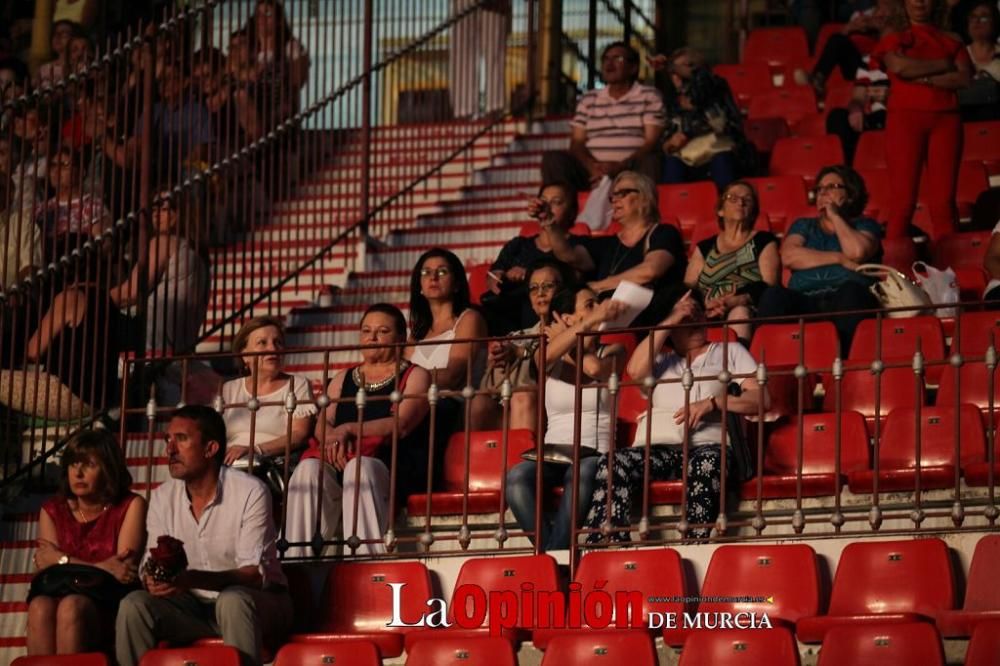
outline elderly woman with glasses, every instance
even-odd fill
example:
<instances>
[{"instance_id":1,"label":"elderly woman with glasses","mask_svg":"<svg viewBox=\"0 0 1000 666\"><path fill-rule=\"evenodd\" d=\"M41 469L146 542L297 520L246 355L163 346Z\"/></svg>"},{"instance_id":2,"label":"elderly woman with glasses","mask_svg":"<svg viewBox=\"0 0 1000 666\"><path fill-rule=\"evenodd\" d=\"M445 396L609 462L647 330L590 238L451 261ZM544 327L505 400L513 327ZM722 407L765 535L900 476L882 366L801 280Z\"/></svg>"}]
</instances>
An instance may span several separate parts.
<instances>
[{"instance_id":1,"label":"elderly woman with glasses","mask_svg":"<svg viewBox=\"0 0 1000 666\"><path fill-rule=\"evenodd\" d=\"M755 189L746 181L735 181L722 190L716 208L720 233L700 242L695 246L689 261L684 282L689 287L697 287L705 297L706 314L709 319L745 320L750 318L762 293L766 288L780 283L781 265L776 237L769 232L753 229L759 212L759 201ZM749 322L732 327L740 339L748 343L751 333Z\"/></svg>"},{"instance_id":2,"label":"elderly woman with glasses","mask_svg":"<svg viewBox=\"0 0 1000 666\"><path fill-rule=\"evenodd\" d=\"M852 168L840 165L823 167L818 173L815 186L817 217L798 219L788 230L780 248L781 262L792 271L787 287L771 286L761 295L757 310L758 317L769 317L877 309L879 303L869 290L871 279L856 272L858 265L877 260L881 254L882 227L876 221L862 215L868 196L864 181ZM853 314L833 317L833 321L839 333L842 356L846 357L857 325L864 316Z\"/></svg>"},{"instance_id":3,"label":"elderly woman with glasses","mask_svg":"<svg viewBox=\"0 0 1000 666\"><path fill-rule=\"evenodd\" d=\"M571 244L564 230L552 225L543 225L543 233L547 233L555 256L588 277L590 288L602 298L614 291L622 281L628 281L655 289L658 295L637 324L647 320L654 324L668 311L671 304L664 299L677 294L683 279L686 260L680 233L676 228L660 223L655 184L648 177L633 171L623 171L613 180L610 196L614 220L621 226L614 235L581 238L575 246Z\"/></svg>"}]
</instances>

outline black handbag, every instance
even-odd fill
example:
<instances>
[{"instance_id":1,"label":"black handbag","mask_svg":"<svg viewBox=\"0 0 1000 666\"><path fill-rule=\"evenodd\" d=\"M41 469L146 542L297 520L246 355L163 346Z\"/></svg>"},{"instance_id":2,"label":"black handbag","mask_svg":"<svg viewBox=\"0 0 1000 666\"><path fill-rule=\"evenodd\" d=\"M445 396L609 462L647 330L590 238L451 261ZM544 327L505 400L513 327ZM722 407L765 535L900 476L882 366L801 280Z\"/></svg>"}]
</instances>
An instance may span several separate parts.
<instances>
[{"instance_id":1,"label":"black handbag","mask_svg":"<svg viewBox=\"0 0 1000 666\"><path fill-rule=\"evenodd\" d=\"M730 461L728 478L733 481L744 482L754 477L756 460L747 438L742 418L739 414L729 411L727 415L727 442L732 454L732 460ZM741 395L742 390L739 384L733 382L728 385L728 395L737 396Z\"/></svg>"},{"instance_id":2,"label":"black handbag","mask_svg":"<svg viewBox=\"0 0 1000 666\"><path fill-rule=\"evenodd\" d=\"M82 564L65 564L51 566L38 573L32 580L27 598L29 602L36 596L61 597L76 594L86 596L99 606L106 607L115 607L124 596L133 590L138 589L136 584L131 586L123 584L107 571L94 566Z\"/></svg>"}]
</instances>

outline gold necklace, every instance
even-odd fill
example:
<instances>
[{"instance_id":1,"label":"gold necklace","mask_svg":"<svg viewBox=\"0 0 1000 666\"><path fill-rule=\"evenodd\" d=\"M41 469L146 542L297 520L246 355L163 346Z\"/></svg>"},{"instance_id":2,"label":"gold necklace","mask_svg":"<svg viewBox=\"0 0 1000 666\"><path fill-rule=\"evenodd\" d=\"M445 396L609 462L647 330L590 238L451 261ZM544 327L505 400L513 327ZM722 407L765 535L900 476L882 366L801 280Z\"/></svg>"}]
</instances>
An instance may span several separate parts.
<instances>
[{"instance_id":1,"label":"gold necklace","mask_svg":"<svg viewBox=\"0 0 1000 666\"><path fill-rule=\"evenodd\" d=\"M397 379L395 371L385 378L374 382L369 383L364 381L364 377L361 371L361 366L356 366L352 372L352 378L356 386L361 387L368 393L374 392L382 389ZM405 359L400 365L400 375L405 371L409 364Z\"/></svg>"},{"instance_id":2,"label":"gold necklace","mask_svg":"<svg viewBox=\"0 0 1000 666\"><path fill-rule=\"evenodd\" d=\"M83 523L92 522L90 521L95 520L109 508L109 504L105 504L92 518L88 518L84 512L78 501L75 511L81 518Z\"/></svg>"}]
</instances>

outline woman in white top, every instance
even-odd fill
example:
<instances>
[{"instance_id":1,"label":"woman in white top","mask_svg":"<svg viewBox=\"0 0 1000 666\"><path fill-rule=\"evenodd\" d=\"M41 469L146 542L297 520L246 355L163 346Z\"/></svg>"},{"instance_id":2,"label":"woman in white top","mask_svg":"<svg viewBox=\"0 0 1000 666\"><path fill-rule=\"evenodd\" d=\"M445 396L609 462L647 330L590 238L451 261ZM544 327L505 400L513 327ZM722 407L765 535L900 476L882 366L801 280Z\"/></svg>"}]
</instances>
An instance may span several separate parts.
<instances>
[{"instance_id":1,"label":"woman in white top","mask_svg":"<svg viewBox=\"0 0 1000 666\"><path fill-rule=\"evenodd\" d=\"M1000 48L997 44L997 39L1000 32L1000 12L996 3L991 0L980 0L970 4L966 9L966 30L963 36L967 44L967 48L970 58L975 70L975 77L989 76L996 81L1000 81Z\"/></svg>"},{"instance_id":2,"label":"woman in white top","mask_svg":"<svg viewBox=\"0 0 1000 666\"><path fill-rule=\"evenodd\" d=\"M420 257L411 273L410 290L410 316L411 342L434 342L438 344L415 345L407 350L408 360L429 371L438 388L444 390L460 390L468 384L474 387L479 386L486 364L486 349L483 343L452 344L453 339L483 338L488 335L485 320L479 311L470 306L469 288L463 265L455 254L440 248L432 248ZM467 381L467 368L471 364L471 381Z\"/></svg>"},{"instance_id":3,"label":"woman in white top","mask_svg":"<svg viewBox=\"0 0 1000 666\"><path fill-rule=\"evenodd\" d=\"M614 319L621 312L621 302L609 300L597 305L595 292L586 286L566 288L554 297L552 303L552 323L544 328L548 341L544 360L536 350L536 364L545 363L547 370L545 393L547 424L544 443L570 445L574 444L576 373L579 365L587 384L606 381L613 371L621 372L625 349L618 345L599 347L597 335L585 337L584 357L578 360L575 355L578 333L596 331L600 324ZM609 446L611 424L607 389L593 387L582 390L580 441L581 451L577 516L581 521L593 492L593 481L599 453L607 453ZM550 488L561 483L565 490L550 528L543 525L541 530L547 537L537 535L546 550L566 549L569 545L573 495L572 489L573 465L550 462L542 462L543 488ZM524 461L508 471L506 490L508 502L520 526L528 533L535 532L536 488L537 461Z\"/></svg>"},{"instance_id":4,"label":"woman in white top","mask_svg":"<svg viewBox=\"0 0 1000 666\"><path fill-rule=\"evenodd\" d=\"M256 456L278 456L302 448L311 434L313 417L316 412L308 379L283 372L281 351L284 347L284 334L280 321L272 317L254 317L244 324L233 340L233 352L248 354L238 358L248 375L226 382L222 388L222 397L225 408L223 414L227 430L227 440L225 462L228 466L246 455L252 445ZM289 438L289 414L286 410L286 400L290 392L295 393L296 405L291 415L291 435ZM255 397L262 404L254 415L245 404Z\"/></svg>"},{"instance_id":5,"label":"woman in white top","mask_svg":"<svg viewBox=\"0 0 1000 666\"><path fill-rule=\"evenodd\" d=\"M652 423L648 425L645 413L638 421L636 439L632 447L616 450L610 522L612 527L628 527L634 498L641 494L648 430L651 434L649 452L651 481L681 479L682 475L684 431L687 427L689 434L686 523L698 526L688 530L686 536L701 539L709 537L719 509L721 456L721 402L727 388L717 378L724 368L738 379L742 395L728 397L727 410L737 414L756 414L759 400L767 410L768 397L752 375L758 365L741 344L709 343L705 326L678 326L685 323L702 324L706 317L700 295L689 291L660 325L667 328L654 331L638 345L627 366L628 375L636 379L652 376L660 381L674 380L670 383L656 385L652 393ZM607 485L609 469L608 456L602 456L598 462L595 478L596 485L585 527L595 530L588 537L588 542L597 543L603 539L600 530L608 519ZM686 412L681 378L689 367L694 379ZM662 350L669 335L673 351L650 358L650 349ZM608 536L613 541L630 541L629 531L615 531Z\"/></svg>"}]
</instances>

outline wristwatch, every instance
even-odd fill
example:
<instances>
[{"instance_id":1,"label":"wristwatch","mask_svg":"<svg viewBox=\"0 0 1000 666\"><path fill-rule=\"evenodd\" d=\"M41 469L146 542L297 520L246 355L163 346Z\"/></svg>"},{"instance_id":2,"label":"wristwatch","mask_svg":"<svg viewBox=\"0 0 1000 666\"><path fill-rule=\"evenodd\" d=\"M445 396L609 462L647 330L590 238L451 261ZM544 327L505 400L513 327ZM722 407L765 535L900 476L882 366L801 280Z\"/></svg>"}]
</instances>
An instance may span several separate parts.
<instances>
[{"instance_id":1,"label":"wristwatch","mask_svg":"<svg viewBox=\"0 0 1000 666\"><path fill-rule=\"evenodd\" d=\"M64 554L58 559L57 563L60 565L64 565L68 564L70 559L69 556Z\"/></svg>"}]
</instances>

